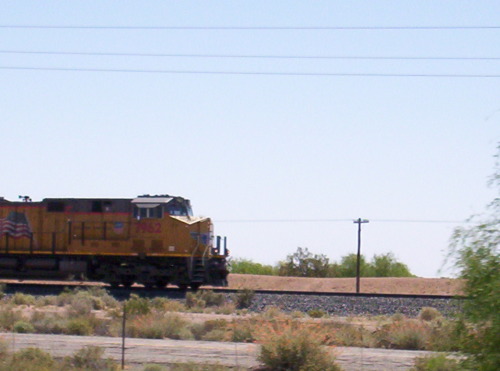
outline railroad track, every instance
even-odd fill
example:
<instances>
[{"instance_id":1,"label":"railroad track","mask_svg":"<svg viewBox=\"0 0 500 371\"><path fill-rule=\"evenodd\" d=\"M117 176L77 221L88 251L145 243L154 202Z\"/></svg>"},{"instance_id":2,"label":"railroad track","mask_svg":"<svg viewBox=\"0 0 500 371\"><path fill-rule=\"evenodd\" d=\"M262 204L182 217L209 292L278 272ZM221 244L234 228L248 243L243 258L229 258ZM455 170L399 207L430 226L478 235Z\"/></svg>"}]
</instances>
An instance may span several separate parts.
<instances>
[{"instance_id":1,"label":"railroad track","mask_svg":"<svg viewBox=\"0 0 500 371\"><path fill-rule=\"evenodd\" d=\"M129 288L112 288L111 286L98 282L76 281L28 281L0 280L0 284L6 284L5 294L12 294L16 292L21 292L33 295L57 295L65 290L70 289L96 287L100 287L105 289L113 295L116 294L123 296L130 293L143 294L149 297L164 296L168 297L171 295L177 296L184 295L192 290L185 291L175 287L168 287L160 289L150 288L146 288L141 285L135 285ZM410 294L376 293L331 292L319 292L284 290L252 290L255 294L278 295L300 295L311 296L344 297L373 298L379 297L384 298L425 299L463 299L465 297L449 295ZM202 287L198 291L210 290L219 293L236 294L243 290L220 288L208 288Z\"/></svg>"},{"instance_id":2,"label":"railroad track","mask_svg":"<svg viewBox=\"0 0 500 371\"><path fill-rule=\"evenodd\" d=\"M287 312L298 311L307 312L311 310L320 310L332 315L344 316L359 315L390 315L399 313L415 317L423 307L433 307L441 311L444 315L452 316L459 311L463 298L445 295L386 294L374 293L344 293L289 291L257 290L249 310L259 312L263 311L270 306L275 306ZM48 295L57 295L68 289L99 287L105 288L112 296L119 300L127 300L132 293L146 298L163 297L175 300L185 300L186 292L177 288L151 289L138 285L127 288L113 288L101 283L85 282L41 281L31 282L3 281L6 285L4 292L9 295L18 292L39 296ZM241 291L232 289L200 289L200 291L211 290L215 292L224 294L230 298Z\"/></svg>"}]
</instances>

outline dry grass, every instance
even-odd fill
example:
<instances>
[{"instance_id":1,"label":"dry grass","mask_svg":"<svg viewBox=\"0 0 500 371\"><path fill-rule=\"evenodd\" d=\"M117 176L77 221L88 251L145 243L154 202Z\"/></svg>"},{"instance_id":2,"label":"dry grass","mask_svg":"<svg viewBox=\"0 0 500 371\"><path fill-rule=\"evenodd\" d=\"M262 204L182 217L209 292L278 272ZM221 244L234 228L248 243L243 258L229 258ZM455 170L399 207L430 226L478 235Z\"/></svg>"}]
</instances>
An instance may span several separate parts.
<instances>
[{"instance_id":1,"label":"dry grass","mask_svg":"<svg viewBox=\"0 0 500 371\"><path fill-rule=\"evenodd\" d=\"M229 289L272 290L289 290L319 292L355 292L356 283L354 278L314 278L292 277L267 276L239 274L230 274L228 277ZM463 281L457 279L441 278L378 278L368 277L366 278L361 278L361 292L366 293L412 294L445 295L459 295L463 293L462 288Z\"/></svg>"}]
</instances>

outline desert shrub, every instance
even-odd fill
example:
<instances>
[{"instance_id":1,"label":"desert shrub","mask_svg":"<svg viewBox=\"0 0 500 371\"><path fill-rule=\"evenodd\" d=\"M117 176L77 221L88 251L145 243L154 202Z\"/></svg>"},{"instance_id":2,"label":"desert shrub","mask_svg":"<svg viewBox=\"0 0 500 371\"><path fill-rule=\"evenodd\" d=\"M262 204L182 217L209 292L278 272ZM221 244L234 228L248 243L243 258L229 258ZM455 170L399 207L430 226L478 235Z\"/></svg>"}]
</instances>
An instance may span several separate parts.
<instances>
[{"instance_id":1,"label":"desert shrub","mask_svg":"<svg viewBox=\"0 0 500 371\"><path fill-rule=\"evenodd\" d=\"M10 362L7 369L13 371L25 371L29 370L46 371L52 371L55 365L55 361L50 354L41 350L37 348L25 348L14 353Z\"/></svg>"},{"instance_id":2,"label":"desert shrub","mask_svg":"<svg viewBox=\"0 0 500 371\"><path fill-rule=\"evenodd\" d=\"M414 350L422 350L426 349L430 338L431 330L429 326L425 323L414 319L407 319L409 320L398 321L384 325L375 333L377 340L379 346L387 348Z\"/></svg>"},{"instance_id":3,"label":"desert shrub","mask_svg":"<svg viewBox=\"0 0 500 371\"><path fill-rule=\"evenodd\" d=\"M206 302L202 299L198 293L200 292L198 290L196 293L188 292L186 295L186 306L190 309L196 309L201 310L206 307Z\"/></svg>"},{"instance_id":4,"label":"desert shrub","mask_svg":"<svg viewBox=\"0 0 500 371\"><path fill-rule=\"evenodd\" d=\"M430 307L422 307L420 311L418 317L420 319L426 321L431 321L437 318L442 316L442 314L436 308Z\"/></svg>"},{"instance_id":5,"label":"desert shrub","mask_svg":"<svg viewBox=\"0 0 500 371\"><path fill-rule=\"evenodd\" d=\"M313 309L311 310L310 310L306 313L312 318L321 318L326 316L326 314L323 310L317 309Z\"/></svg>"},{"instance_id":6,"label":"desert shrub","mask_svg":"<svg viewBox=\"0 0 500 371\"><path fill-rule=\"evenodd\" d=\"M226 331L222 329L213 329L202 336L201 340L206 341L223 341L226 337Z\"/></svg>"},{"instance_id":7,"label":"desert shrub","mask_svg":"<svg viewBox=\"0 0 500 371\"><path fill-rule=\"evenodd\" d=\"M297 310L290 312L290 317L294 319L304 318L307 315L304 312Z\"/></svg>"},{"instance_id":8,"label":"desert shrub","mask_svg":"<svg viewBox=\"0 0 500 371\"><path fill-rule=\"evenodd\" d=\"M5 283L0 283L0 299L3 299L5 297L5 293L6 285Z\"/></svg>"},{"instance_id":9,"label":"desert shrub","mask_svg":"<svg viewBox=\"0 0 500 371\"><path fill-rule=\"evenodd\" d=\"M399 313L396 313L391 316L391 320L395 322L402 321L403 321L407 319L406 316L398 312Z\"/></svg>"},{"instance_id":10,"label":"desert shrub","mask_svg":"<svg viewBox=\"0 0 500 371\"><path fill-rule=\"evenodd\" d=\"M67 320L60 315L56 313L48 313L36 311L33 314L30 320L31 324L34 326L36 333L59 334L64 333L66 326Z\"/></svg>"},{"instance_id":11,"label":"desert shrub","mask_svg":"<svg viewBox=\"0 0 500 371\"><path fill-rule=\"evenodd\" d=\"M414 367L409 370L411 371L465 371L464 367L457 360L448 358L443 354L429 356L419 357L415 359Z\"/></svg>"},{"instance_id":12,"label":"desert shrub","mask_svg":"<svg viewBox=\"0 0 500 371\"><path fill-rule=\"evenodd\" d=\"M27 294L22 294L24 293L17 292L12 296L11 301L14 305L34 305L36 301L34 296Z\"/></svg>"},{"instance_id":13,"label":"desert shrub","mask_svg":"<svg viewBox=\"0 0 500 371\"><path fill-rule=\"evenodd\" d=\"M76 294L72 299L67 309L68 316L72 317L77 316L81 316L90 314L93 308L93 303L92 298L80 295L76 296Z\"/></svg>"},{"instance_id":14,"label":"desert shrub","mask_svg":"<svg viewBox=\"0 0 500 371\"><path fill-rule=\"evenodd\" d=\"M219 314L223 314L228 315L232 314L236 312L236 306L234 303L230 302L225 302L225 303L219 306L214 308L214 313Z\"/></svg>"},{"instance_id":15,"label":"desert shrub","mask_svg":"<svg viewBox=\"0 0 500 371\"><path fill-rule=\"evenodd\" d=\"M260 319L265 320L270 320L282 318L286 317L286 315L279 307L270 305L272 306L266 306L264 310L264 311L259 314Z\"/></svg>"},{"instance_id":16,"label":"desert shrub","mask_svg":"<svg viewBox=\"0 0 500 371\"><path fill-rule=\"evenodd\" d=\"M173 313L166 313L165 315L160 313L155 312L148 315L137 316L128 321L127 326L127 335L131 337L144 338L158 338L156 339L166 338L179 339L180 337L181 331L188 323L177 314Z\"/></svg>"},{"instance_id":17,"label":"desert shrub","mask_svg":"<svg viewBox=\"0 0 500 371\"><path fill-rule=\"evenodd\" d=\"M196 363L181 363L177 364L169 365L168 371L228 371L233 370L233 368L224 366L222 365L217 365L205 364L201 365Z\"/></svg>"},{"instance_id":18,"label":"desert shrub","mask_svg":"<svg viewBox=\"0 0 500 371\"><path fill-rule=\"evenodd\" d=\"M340 370L328 350L322 347L327 337L318 325L313 326L305 324L301 322L290 320L284 321L275 321L272 323L266 323L259 326L258 335L258 342L261 343L261 351L258 359L270 370L286 370L293 371L306 370L311 371Z\"/></svg>"},{"instance_id":19,"label":"desert shrub","mask_svg":"<svg viewBox=\"0 0 500 371\"><path fill-rule=\"evenodd\" d=\"M85 346L85 347L76 352L73 356L65 358L64 363L63 369L79 369L87 371L113 371L119 369L118 365L110 358L103 358L104 354L104 349L96 346Z\"/></svg>"},{"instance_id":20,"label":"desert shrub","mask_svg":"<svg viewBox=\"0 0 500 371\"><path fill-rule=\"evenodd\" d=\"M194 293L190 292L186 294L186 305L190 308L198 307L203 308L206 306L220 306L224 304L226 300L225 295L221 293L215 293L211 290L201 290L203 291L198 291Z\"/></svg>"},{"instance_id":21,"label":"desert shrub","mask_svg":"<svg viewBox=\"0 0 500 371\"><path fill-rule=\"evenodd\" d=\"M10 306L4 306L0 307L0 328L8 331L12 330L13 325L18 321L25 320L25 319L21 312L15 310Z\"/></svg>"},{"instance_id":22,"label":"desert shrub","mask_svg":"<svg viewBox=\"0 0 500 371\"><path fill-rule=\"evenodd\" d=\"M114 297L110 295L108 291L101 287L97 287L89 287L86 291L93 300L93 309L97 310L102 309L118 307L119 303Z\"/></svg>"},{"instance_id":23,"label":"desert shrub","mask_svg":"<svg viewBox=\"0 0 500 371\"><path fill-rule=\"evenodd\" d=\"M0 338L0 360L4 360L6 359L9 352L9 345L7 341L6 341L2 338Z\"/></svg>"},{"instance_id":24,"label":"desert shrub","mask_svg":"<svg viewBox=\"0 0 500 371\"><path fill-rule=\"evenodd\" d=\"M35 328L34 327L31 323L24 321L18 321L14 323L13 328L13 332L20 333L31 333L35 332Z\"/></svg>"},{"instance_id":25,"label":"desert shrub","mask_svg":"<svg viewBox=\"0 0 500 371\"><path fill-rule=\"evenodd\" d=\"M155 309L159 311L174 312L181 312L186 310L186 308L184 304L177 300L173 300L165 298L157 297L151 300L151 306Z\"/></svg>"},{"instance_id":26,"label":"desert shrub","mask_svg":"<svg viewBox=\"0 0 500 371\"><path fill-rule=\"evenodd\" d=\"M238 309L242 309L250 307L255 296L255 292L252 290L248 289L245 289L241 290L233 296L233 298L235 302Z\"/></svg>"},{"instance_id":27,"label":"desert shrub","mask_svg":"<svg viewBox=\"0 0 500 371\"><path fill-rule=\"evenodd\" d=\"M126 301L125 307L127 314L132 315L145 315L151 313L151 303L148 299L139 297L137 294L131 294L130 299Z\"/></svg>"},{"instance_id":28,"label":"desert shrub","mask_svg":"<svg viewBox=\"0 0 500 371\"><path fill-rule=\"evenodd\" d=\"M35 304L36 307L42 307L49 306L53 305L54 306L58 305L58 300L57 296L51 295L46 295L44 296L40 296L36 297Z\"/></svg>"},{"instance_id":29,"label":"desert shrub","mask_svg":"<svg viewBox=\"0 0 500 371\"><path fill-rule=\"evenodd\" d=\"M230 331L229 334L229 340L233 342L242 342L251 343L255 341L254 331L255 325L249 320L241 320L233 322L229 326Z\"/></svg>"},{"instance_id":30,"label":"desert shrub","mask_svg":"<svg viewBox=\"0 0 500 371\"><path fill-rule=\"evenodd\" d=\"M350 324L341 324L336 326L332 340L336 345L341 346L370 347L374 347L376 342L371 332L362 327L358 327Z\"/></svg>"},{"instance_id":31,"label":"desert shrub","mask_svg":"<svg viewBox=\"0 0 500 371\"><path fill-rule=\"evenodd\" d=\"M160 365L154 364L148 364L144 366L143 371L167 371L170 370Z\"/></svg>"},{"instance_id":32,"label":"desert shrub","mask_svg":"<svg viewBox=\"0 0 500 371\"><path fill-rule=\"evenodd\" d=\"M221 341L225 338L226 330L228 326L227 321L222 319L217 319L215 320L209 320L202 323L192 323L189 327L194 339L199 340ZM212 332L214 332L210 335L207 335Z\"/></svg>"},{"instance_id":33,"label":"desert shrub","mask_svg":"<svg viewBox=\"0 0 500 371\"><path fill-rule=\"evenodd\" d=\"M55 299L56 304L60 306L71 305L78 305L77 303L81 301L86 302L85 306L89 306L93 309L100 310L98 309L114 308L118 306L119 302L110 295L104 288L96 287L88 287L90 288L82 289L78 288L73 290L68 288L65 288L62 293L58 295Z\"/></svg>"},{"instance_id":34,"label":"desert shrub","mask_svg":"<svg viewBox=\"0 0 500 371\"><path fill-rule=\"evenodd\" d=\"M73 318L68 321L65 328L64 332L69 335L74 335L87 336L92 334L93 328L88 318L84 317L80 317L76 318Z\"/></svg>"}]
</instances>

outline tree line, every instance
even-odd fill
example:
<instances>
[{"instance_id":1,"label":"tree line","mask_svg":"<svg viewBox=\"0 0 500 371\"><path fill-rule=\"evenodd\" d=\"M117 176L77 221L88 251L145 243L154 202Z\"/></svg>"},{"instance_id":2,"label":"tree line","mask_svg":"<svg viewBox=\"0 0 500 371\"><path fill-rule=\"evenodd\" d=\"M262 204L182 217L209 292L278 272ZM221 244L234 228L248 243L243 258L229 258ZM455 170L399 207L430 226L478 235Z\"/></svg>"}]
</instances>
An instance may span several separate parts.
<instances>
[{"instance_id":1,"label":"tree line","mask_svg":"<svg viewBox=\"0 0 500 371\"><path fill-rule=\"evenodd\" d=\"M311 252L306 248L298 247L296 252L287 256L285 260L281 261L274 265L267 265L255 262L251 260L242 258L231 259L230 264L230 273L285 276L310 277L356 277L356 272L357 254L349 254L341 258L340 262L331 261L325 254L315 254ZM394 254L389 252L385 254L374 255L369 262L362 254L360 260L360 275L363 277L414 277L407 265L397 260Z\"/></svg>"}]
</instances>

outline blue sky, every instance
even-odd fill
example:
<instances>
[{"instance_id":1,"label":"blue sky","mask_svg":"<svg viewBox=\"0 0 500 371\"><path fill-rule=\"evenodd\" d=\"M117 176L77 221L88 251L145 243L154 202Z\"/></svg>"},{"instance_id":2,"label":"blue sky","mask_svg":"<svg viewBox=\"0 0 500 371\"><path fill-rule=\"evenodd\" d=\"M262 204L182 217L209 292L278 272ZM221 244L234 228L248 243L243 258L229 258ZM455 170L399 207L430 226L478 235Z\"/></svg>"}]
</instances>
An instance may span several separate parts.
<instances>
[{"instance_id":1,"label":"blue sky","mask_svg":"<svg viewBox=\"0 0 500 371\"><path fill-rule=\"evenodd\" d=\"M88 55L24 54L12 52L50 52L280 56L405 57L500 57L500 29L382 30L230 30L49 29L0 27L0 117L2 165L0 195L12 200L25 193L37 200L47 197L133 197L143 193L181 195L192 200L195 213L213 217L217 234L227 235L232 254L271 265L302 246L335 260L356 250L356 227L351 220L360 217L372 220L363 227L363 252L370 257L391 251L418 275L429 277L450 274L438 271L444 259L450 234L457 224L425 221L461 221L482 210L495 194L485 185L493 169L495 148L500 139L500 78L327 76L318 74L500 75L500 60L401 60L104 56ZM496 1L148 1L74 1L68 2L0 1L0 26L66 26L261 27L500 26L500 3ZM45 71L38 68L162 71L191 73ZM311 73L317 76L210 74L196 72Z\"/></svg>"}]
</instances>

